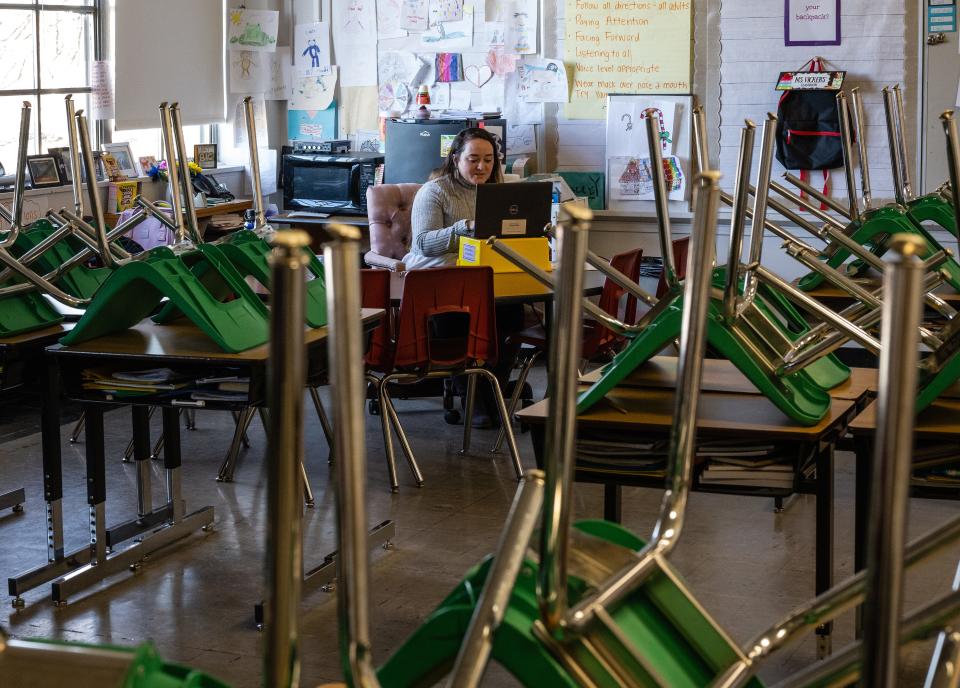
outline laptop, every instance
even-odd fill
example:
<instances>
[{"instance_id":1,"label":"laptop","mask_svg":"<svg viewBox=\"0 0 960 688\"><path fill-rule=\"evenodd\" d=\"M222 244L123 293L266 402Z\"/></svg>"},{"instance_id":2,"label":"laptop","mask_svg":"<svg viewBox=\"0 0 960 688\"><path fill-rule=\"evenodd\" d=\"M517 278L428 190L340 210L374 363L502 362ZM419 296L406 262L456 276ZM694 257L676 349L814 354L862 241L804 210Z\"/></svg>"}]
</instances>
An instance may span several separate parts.
<instances>
[{"instance_id":1,"label":"laptop","mask_svg":"<svg viewBox=\"0 0 960 688\"><path fill-rule=\"evenodd\" d=\"M475 224L475 238L501 237L506 238L543 236L543 229L551 220L553 186L551 182L522 182L518 183L482 184L477 186Z\"/></svg>"}]
</instances>

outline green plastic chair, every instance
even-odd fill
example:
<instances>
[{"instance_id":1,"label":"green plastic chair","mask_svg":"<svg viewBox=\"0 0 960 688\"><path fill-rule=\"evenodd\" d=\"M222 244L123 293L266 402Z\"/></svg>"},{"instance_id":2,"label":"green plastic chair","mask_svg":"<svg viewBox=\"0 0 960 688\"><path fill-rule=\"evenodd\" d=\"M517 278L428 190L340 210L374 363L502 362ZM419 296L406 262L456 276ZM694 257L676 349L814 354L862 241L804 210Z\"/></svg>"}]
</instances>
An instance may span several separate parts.
<instances>
[{"instance_id":1,"label":"green plastic chair","mask_svg":"<svg viewBox=\"0 0 960 688\"><path fill-rule=\"evenodd\" d=\"M78 298L89 299L94 295L113 270L106 268L91 268L81 263L72 268L58 279L55 283L66 292ZM33 264L43 275L55 270L85 246L75 237L69 236L55 244L35 260ZM35 222L19 235L14 247L14 254L20 256L43 241L56 230L48 220L43 219Z\"/></svg>"},{"instance_id":2,"label":"green plastic chair","mask_svg":"<svg viewBox=\"0 0 960 688\"><path fill-rule=\"evenodd\" d=\"M94 297L84 314L62 343L72 345L130 328L155 311L165 296L186 317L193 322L227 352L234 353L267 343L268 335L268 310L217 246L203 243L195 249L178 255L167 247L158 247L119 267L111 274ZM216 272L224 290L211 291L195 276L210 270Z\"/></svg>"}]
</instances>

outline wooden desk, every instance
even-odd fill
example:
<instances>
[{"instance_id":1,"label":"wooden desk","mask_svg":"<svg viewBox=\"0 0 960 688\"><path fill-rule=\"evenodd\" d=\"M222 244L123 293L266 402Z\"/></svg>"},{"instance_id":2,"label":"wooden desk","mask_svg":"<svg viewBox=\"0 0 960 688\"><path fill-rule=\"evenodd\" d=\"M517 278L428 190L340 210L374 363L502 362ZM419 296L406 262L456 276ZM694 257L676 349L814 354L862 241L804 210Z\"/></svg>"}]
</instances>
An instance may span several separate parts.
<instances>
[{"instance_id":1,"label":"wooden desk","mask_svg":"<svg viewBox=\"0 0 960 688\"><path fill-rule=\"evenodd\" d=\"M853 435L856 471L855 478L855 523L854 556L855 572L866 566L866 540L869 517L871 490L877 421L877 402L873 401L850 424L849 431ZM915 422L914 437L915 444L956 442L960 434L960 399L940 397L918 415ZM921 484L911 484L911 496L938 499L960 499L960 486L948 484L939 485Z\"/></svg>"},{"instance_id":2,"label":"wooden desk","mask_svg":"<svg viewBox=\"0 0 960 688\"><path fill-rule=\"evenodd\" d=\"M528 304L553 302L553 291L525 273L512 272L510 273L494 273L494 298L499 303L521 303ZM604 275L596 270L586 270L584 277L584 296L596 296L600 294L604 281ZM404 278L405 273L391 272L391 299L395 305L399 305L402 298Z\"/></svg>"},{"instance_id":3,"label":"wooden desk","mask_svg":"<svg viewBox=\"0 0 960 688\"><path fill-rule=\"evenodd\" d=\"M852 400L833 399L828 413L820 423L811 427L798 426L762 395L706 391L701 394L697 423L697 438L726 439L762 439L795 445L798 458L810 452L815 456L816 478L812 481L804 481L798 476L791 491L813 493L816 497L816 555L815 590L818 595L831 587L833 567L833 446L855 413L855 404ZM674 390L617 387L602 401L577 419L577 439L592 438L636 443L667 439L673 424ZM585 465L578 461L575 480L604 484L604 519L620 522L620 491L623 484L664 489L664 479L627 474L621 465L607 468ZM545 430L549 401L543 400L517 413L520 421L529 424L538 465L543 466ZM783 490L701 484L695 471L693 490L771 497L783 494ZM831 628L829 624L819 629L821 654L829 652Z\"/></svg>"},{"instance_id":4,"label":"wooden desk","mask_svg":"<svg viewBox=\"0 0 960 688\"><path fill-rule=\"evenodd\" d=\"M210 505L187 514L180 492L180 445L179 412L183 407L234 410L265 405L269 345L234 354L224 352L191 322L159 326L148 320L128 330L69 347L58 345L47 348L42 407L42 466L47 518L47 563L7 580L16 607L22 604L21 594L52 580L52 598L55 604L65 604L69 596L129 567L137 568L147 555L212 523L215 511ZM233 400L196 401L189 398L190 388L148 396L111 399L102 392L82 389L84 370L104 367L122 371L166 367L195 378L234 375L250 378L249 391ZM85 414L86 482L90 529L89 543L69 553L65 550L62 509L63 479L60 439L60 393L81 403ZM136 517L108 529L105 522L105 498L104 411L119 404L133 407L134 458L137 472L138 510ZM167 502L156 510L151 503L149 410L158 406L162 411ZM327 372L326 327L307 330L307 384L319 384ZM374 327L384 315L382 309L364 309L362 316L365 327ZM384 541L393 535L392 521L376 528ZM318 567L331 580L335 558ZM137 543L120 550L119 545L137 537Z\"/></svg>"},{"instance_id":5,"label":"wooden desk","mask_svg":"<svg viewBox=\"0 0 960 688\"><path fill-rule=\"evenodd\" d=\"M5 338L0 338L0 392L15 389L30 382L34 378L43 359L43 352L46 347L56 342L72 328L72 324L59 324L53 326ZM23 509L22 505L25 501L25 492L22 487L0 494L0 510L12 509L14 513L21 513Z\"/></svg>"},{"instance_id":6,"label":"wooden desk","mask_svg":"<svg viewBox=\"0 0 960 688\"><path fill-rule=\"evenodd\" d=\"M252 207L252 199L235 199L235 200L223 203L196 208L196 214L201 235L202 237L211 218L216 215L236 213L242 215L244 211ZM108 225L115 226L119 219L119 215L110 213L105 213L104 218Z\"/></svg>"},{"instance_id":7,"label":"wooden desk","mask_svg":"<svg viewBox=\"0 0 960 688\"><path fill-rule=\"evenodd\" d=\"M752 382L728 359L705 359L701 387L702 391L721 392L741 394L761 394ZM677 356L655 356L620 383L622 387L665 388L672 389L676 388L677 370ZM828 391L829 395L834 399L854 401L858 406L865 405L869 398L875 395L877 387L877 369L861 368L852 367L847 381ZM579 379L581 383L592 384L601 378L603 368L598 368Z\"/></svg>"},{"instance_id":8,"label":"wooden desk","mask_svg":"<svg viewBox=\"0 0 960 688\"><path fill-rule=\"evenodd\" d=\"M366 215L332 215L326 218L300 217L291 217L285 213L268 218L271 224L282 225L287 225L291 228L301 229L309 234L311 239L311 247L316 253L320 252L322 244L330 240L325 228L327 224L335 223L351 225L361 227L363 235L361 242L361 257L369 248L369 234L366 230L370 224Z\"/></svg>"}]
</instances>

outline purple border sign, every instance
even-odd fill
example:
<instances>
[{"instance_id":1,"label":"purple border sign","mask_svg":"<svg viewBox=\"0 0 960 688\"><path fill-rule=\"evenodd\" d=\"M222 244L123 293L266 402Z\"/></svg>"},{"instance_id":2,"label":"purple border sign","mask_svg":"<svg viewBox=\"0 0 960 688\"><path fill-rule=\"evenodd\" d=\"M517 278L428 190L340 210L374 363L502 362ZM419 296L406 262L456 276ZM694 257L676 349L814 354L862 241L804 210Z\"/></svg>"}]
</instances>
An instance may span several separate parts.
<instances>
[{"instance_id":1,"label":"purple border sign","mask_svg":"<svg viewBox=\"0 0 960 688\"><path fill-rule=\"evenodd\" d=\"M785 0L784 17L784 34L786 46L810 46L841 45L840 0Z\"/></svg>"}]
</instances>

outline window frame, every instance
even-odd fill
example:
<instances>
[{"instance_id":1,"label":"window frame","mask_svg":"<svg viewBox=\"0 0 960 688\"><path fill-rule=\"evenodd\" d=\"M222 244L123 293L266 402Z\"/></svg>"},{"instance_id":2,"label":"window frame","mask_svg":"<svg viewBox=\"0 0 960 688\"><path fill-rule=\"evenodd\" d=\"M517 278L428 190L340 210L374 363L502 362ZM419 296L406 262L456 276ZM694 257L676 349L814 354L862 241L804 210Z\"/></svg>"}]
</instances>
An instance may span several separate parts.
<instances>
[{"instance_id":1,"label":"window frame","mask_svg":"<svg viewBox=\"0 0 960 688\"><path fill-rule=\"evenodd\" d=\"M90 85L44 88L42 83L41 60L41 14L46 11L70 12L91 17L93 37L87 49L87 79L88 83L92 62L100 58L102 50L102 0L95 0L89 5L75 5L51 3L36 1L29 3L12 3L0 2L0 17L5 10L32 11L34 15L34 69L35 87L28 89L0 89L0 97L31 97L35 99L35 142L37 154L42 152L42 96L46 95L91 94L93 89ZM102 131L97 127L98 147Z\"/></svg>"}]
</instances>

